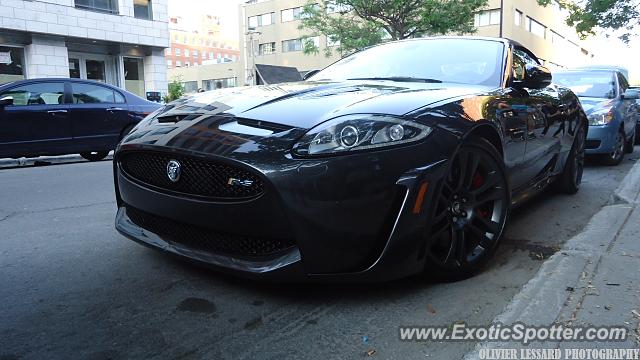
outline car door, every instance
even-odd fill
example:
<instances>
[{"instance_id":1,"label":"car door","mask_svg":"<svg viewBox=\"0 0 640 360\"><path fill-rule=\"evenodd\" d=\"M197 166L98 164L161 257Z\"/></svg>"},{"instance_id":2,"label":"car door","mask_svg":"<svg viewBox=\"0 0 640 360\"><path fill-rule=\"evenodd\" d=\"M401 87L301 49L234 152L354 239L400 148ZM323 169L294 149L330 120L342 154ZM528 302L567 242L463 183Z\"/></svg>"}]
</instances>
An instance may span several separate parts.
<instances>
[{"instance_id":1,"label":"car door","mask_svg":"<svg viewBox=\"0 0 640 360\"><path fill-rule=\"evenodd\" d=\"M633 136L633 132L635 128L637 110L636 107L636 100L632 99L624 99L622 95L629 87L628 81L626 79L621 73L616 73L617 78L618 82L618 96L620 100L620 108L619 108L622 118L624 122L624 126L625 132L627 139Z\"/></svg>"},{"instance_id":2,"label":"car door","mask_svg":"<svg viewBox=\"0 0 640 360\"><path fill-rule=\"evenodd\" d=\"M519 89L520 109L519 113L526 125L525 135L526 141L526 148L524 156L523 173L524 178L530 182L544 179L555 167L561 148L562 128L562 114L559 96L554 85L540 89L524 88ZM539 61L523 50L514 49L514 61L524 65L528 64L540 67Z\"/></svg>"},{"instance_id":3,"label":"car door","mask_svg":"<svg viewBox=\"0 0 640 360\"><path fill-rule=\"evenodd\" d=\"M129 123L127 106L124 96L118 91L110 87L99 84L79 82L71 82L72 101L70 108L73 139L87 151L95 151L112 149L119 140L123 128Z\"/></svg>"},{"instance_id":4,"label":"car door","mask_svg":"<svg viewBox=\"0 0 640 360\"><path fill-rule=\"evenodd\" d=\"M65 103L65 86L64 81L43 81L17 85L0 93L0 98L12 97L13 104L0 108L0 157L9 157L32 156L51 154L60 154L72 152L72 138L68 104Z\"/></svg>"}]
</instances>

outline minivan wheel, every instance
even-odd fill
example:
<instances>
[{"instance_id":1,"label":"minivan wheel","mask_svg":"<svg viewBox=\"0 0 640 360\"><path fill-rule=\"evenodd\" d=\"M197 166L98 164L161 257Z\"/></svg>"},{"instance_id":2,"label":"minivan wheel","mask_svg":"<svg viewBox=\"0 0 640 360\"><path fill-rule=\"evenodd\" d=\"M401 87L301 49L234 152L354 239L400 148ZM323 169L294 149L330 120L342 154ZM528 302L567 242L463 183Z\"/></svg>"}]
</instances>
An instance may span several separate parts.
<instances>
[{"instance_id":1,"label":"minivan wheel","mask_svg":"<svg viewBox=\"0 0 640 360\"><path fill-rule=\"evenodd\" d=\"M619 165L622 161L624 156L625 150L625 136L623 130L620 128L616 137L616 142L613 150L610 153L601 155L601 160L603 164L611 166Z\"/></svg>"},{"instance_id":2,"label":"minivan wheel","mask_svg":"<svg viewBox=\"0 0 640 360\"><path fill-rule=\"evenodd\" d=\"M428 234L427 245L427 258L424 272L424 276L431 279L450 281L462 280L471 276L485 266L493 256L504 230L510 203L510 195L502 158L490 143L482 139L474 139L462 145L450 162L447 176L441 181L432 212L431 228Z\"/></svg>"},{"instance_id":3,"label":"minivan wheel","mask_svg":"<svg viewBox=\"0 0 640 360\"><path fill-rule=\"evenodd\" d=\"M84 158L89 161L99 161L107 157L108 153L107 151L101 151L97 152L86 152L80 153L80 156Z\"/></svg>"}]
</instances>

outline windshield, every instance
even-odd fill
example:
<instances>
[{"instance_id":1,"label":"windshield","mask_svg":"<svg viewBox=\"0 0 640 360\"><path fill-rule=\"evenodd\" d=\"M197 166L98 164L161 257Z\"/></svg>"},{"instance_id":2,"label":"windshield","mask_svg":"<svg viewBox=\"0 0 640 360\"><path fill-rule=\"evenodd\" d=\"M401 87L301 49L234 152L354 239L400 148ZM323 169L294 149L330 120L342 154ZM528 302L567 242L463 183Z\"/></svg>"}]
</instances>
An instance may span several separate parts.
<instances>
[{"instance_id":1,"label":"windshield","mask_svg":"<svg viewBox=\"0 0 640 360\"><path fill-rule=\"evenodd\" d=\"M391 78L396 81L410 78L427 80L427 82L435 82L439 81L465 84L499 86L501 78L504 46L501 42L488 40L468 39L426 39L412 41L396 42L374 47L354 54L337 62L310 78L315 81L324 80L341 81L351 79L374 78Z\"/></svg>"},{"instance_id":2,"label":"windshield","mask_svg":"<svg viewBox=\"0 0 640 360\"><path fill-rule=\"evenodd\" d=\"M615 79L613 73L609 72L600 72L592 71L590 72L567 72L557 73L553 75L553 81L561 85L568 87L579 97L590 97L611 99L615 97Z\"/></svg>"}]
</instances>

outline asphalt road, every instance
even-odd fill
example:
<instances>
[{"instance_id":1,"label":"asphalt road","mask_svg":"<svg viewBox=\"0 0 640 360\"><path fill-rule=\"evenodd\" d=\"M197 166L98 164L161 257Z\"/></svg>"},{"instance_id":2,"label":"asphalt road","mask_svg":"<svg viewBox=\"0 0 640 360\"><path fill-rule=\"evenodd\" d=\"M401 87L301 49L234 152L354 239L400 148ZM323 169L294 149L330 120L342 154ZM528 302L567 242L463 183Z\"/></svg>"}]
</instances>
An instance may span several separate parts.
<instances>
[{"instance_id":1,"label":"asphalt road","mask_svg":"<svg viewBox=\"0 0 640 360\"><path fill-rule=\"evenodd\" d=\"M323 285L301 286L262 284L225 276L177 261L125 239L113 229L115 207L110 162L68 164L0 170L0 359L119 359L123 358L220 359L354 359L370 357L366 352L376 350L371 358L390 359L457 359L473 348L474 343L400 342L397 327L404 325L448 325L459 320L474 325L488 324L536 272L544 259L552 254L569 238L579 232L590 217L611 200L611 195L638 156L637 150L618 167L606 167L591 163L586 170L584 184L578 195L568 196L547 192L513 212L505 240L491 267L476 277L459 283L439 284L413 278L382 285L350 286Z\"/></svg>"}]
</instances>

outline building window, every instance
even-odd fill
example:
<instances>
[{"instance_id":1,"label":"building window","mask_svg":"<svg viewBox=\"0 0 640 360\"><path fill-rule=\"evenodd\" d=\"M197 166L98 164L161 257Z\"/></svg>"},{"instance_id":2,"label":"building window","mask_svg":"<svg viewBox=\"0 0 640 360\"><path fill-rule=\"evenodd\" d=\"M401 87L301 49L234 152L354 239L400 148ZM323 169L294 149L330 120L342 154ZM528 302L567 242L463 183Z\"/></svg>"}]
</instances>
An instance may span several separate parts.
<instances>
[{"instance_id":1,"label":"building window","mask_svg":"<svg viewBox=\"0 0 640 360\"><path fill-rule=\"evenodd\" d=\"M546 32L546 27L540 23L533 19L529 17L527 17L526 21L526 29L533 34L538 36L542 38L545 38Z\"/></svg>"},{"instance_id":2,"label":"building window","mask_svg":"<svg viewBox=\"0 0 640 360\"><path fill-rule=\"evenodd\" d=\"M255 28L257 27L270 25L275 23L275 14L276 13L273 12L269 13L256 16L249 17L248 20L248 26L251 28Z\"/></svg>"},{"instance_id":3,"label":"building window","mask_svg":"<svg viewBox=\"0 0 640 360\"><path fill-rule=\"evenodd\" d=\"M180 48L176 48L175 51L175 55L176 55L180 56L181 54L181 50Z\"/></svg>"},{"instance_id":4,"label":"building window","mask_svg":"<svg viewBox=\"0 0 640 360\"><path fill-rule=\"evenodd\" d=\"M134 7L134 17L139 19L152 20L152 11L151 0L135 0L133 1Z\"/></svg>"},{"instance_id":5,"label":"building window","mask_svg":"<svg viewBox=\"0 0 640 360\"><path fill-rule=\"evenodd\" d=\"M189 67L191 65L190 62L191 61L185 61L185 67Z\"/></svg>"},{"instance_id":6,"label":"building window","mask_svg":"<svg viewBox=\"0 0 640 360\"><path fill-rule=\"evenodd\" d=\"M190 53L189 49L185 49L184 54L187 58L188 57L190 56Z\"/></svg>"},{"instance_id":7,"label":"building window","mask_svg":"<svg viewBox=\"0 0 640 360\"><path fill-rule=\"evenodd\" d=\"M551 42L554 44L562 44L564 39L565 38L552 30L550 30Z\"/></svg>"},{"instance_id":8,"label":"building window","mask_svg":"<svg viewBox=\"0 0 640 360\"><path fill-rule=\"evenodd\" d=\"M0 46L0 84L24 79L24 52L23 48L7 47Z\"/></svg>"},{"instance_id":9,"label":"building window","mask_svg":"<svg viewBox=\"0 0 640 360\"><path fill-rule=\"evenodd\" d=\"M145 97L144 67L142 58L135 58L123 57L124 67L125 89L141 97Z\"/></svg>"},{"instance_id":10,"label":"building window","mask_svg":"<svg viewBox=\"0 0 640 360\"><path fill-rule=\"evenodd\" d=\"M198 50L193 50L192 54L194 58L195 57L198 57L199 53L198 55Z\"/></svg>"},{"instance_id":11,"label":"building window","mask_svg":"<svg viewBox=\"0 0 640 360\"><path fill-rule=\"evenodd\" d=\"M70 78L75 78L79 79L81 78L80 65L80 59L76 58L69 58L69 70Z\"/></svg>"},{"instance_id":12,"label":"building window","mask_svg":"<svg viewBox=\"0 0 640 360\"><path fill-rule=\"evenodd\" d=\"M175 67L180 67L182 66L182 62L179 60L177 60L175 64L177 66Z\"/></svg>"},{"instance_id":13,"label":"building window","mask_svg":"<svg viewBox=\"0 0 640 360\"><path fill-rule=\"evenodd\" d=\"M236 85L236 77L231 77L233 78L211 79L207 80L203 80L202 85L203 83L203 89L206 91L231 87L235 87Z\"/></svg>"},{"instance_id":14,"label":"building window","mask_svg":"<svg viewBox=\"0 0 640 360\"><path fill-rule=\"evenodd\" d=\"M282 52L286 52L301 51L302 49L302 41L299 39L293 39L291 40L286 40L282 41Z\"/></svg>"},{"instance_id":15,"label":"building window","mask_svg":"<svg viewBox=\"0 0 640 360\"><path fill-rule=\"evenodd\" d=\"M173 64L172 60L167 60L167 65L170 69L173 65Z\"/></svg>"},{"instance_id":16,"label":"building window","mask_svg":"<svg viewBox=\"0 0 640 360\"><path fill-rule=\"evenodd\" d=\"M186 93L194 93L198 91L197 81L188 81L183 83L184 88Z\"/></svg>"},{"instance_id":17,"label":"building window","mask_svg":"<svg viewBox=\"0 0 640 360\"><path fill-rule=\"evenodd\" d=\"M269 42L271 43L267 43L259 44L258 49L258 54L261 55L267 55L275 53L276 49L275 48L276 43L274 42ZM220 55L222 54L217 54Z\"/></svg>"},{"instance_id":18,"label":"building window","mask_svg":"<svg viewBox=\"0 0 640 360\"><path fill-rule=\"evenodd\" d=\"M493 10L482 11L475 14L474 23L475 27L479 27L492 25L496 25L500 24L501 20L501 9L495 9Z\"/></svg>"},{"instance_id":19,"label":"building window","mask_svg":"<svg viewBox=\"0 0 640 360\"><path fill-rule=\"evenodd\" d=\"M296 8L286 9L281 11L281 22L287 22L295 20L299 20L303 11L303 7L298 7Z\"/></svg>"},{"instance_id":20,"label":"building window","mask_svg":"<svg viewBox=\"0 0 640 360\"><path fill-rule=\"evenodd\" d=\"M328 14L339 13L347 13L351 11L352 9L349 5L339 4L334 3L336 2L331 2L327 1L326 4L326 10Z\"/></svg>"},{"instance_id":21,"label":"building window","mask_svg":"<svg viewBox=\"0 0 640 360\"><path fill-rule=\"evenodd\" d=\"M521 11L517 10L515 10L514 15L514 23L517 27L521 26L523 13Z\"/></svg>"},{"instance_id":22,"label":"building window","mask_svg":"<svg viewBox=\"0 0 640 360\"><path fill-rule=\"evenodd\" d=\"M328 47L340 46L340 41L336 35L329 35L328 37L327 35L326 42Z\"/></svg>"},{"instance_id":23,"label":"building window","mask_svg":"<svg viewBox=\"0 0 640 360\"><path fill-rule=\"evenodd\" d=\"M75 0L75 7L93 11L104 12L114 14L118 14L118 7L117 0Z\"/></svg>"},{"instance_id":24,"label":"building window","mask_svg":"<svg viewBox=\"0 0 640 360\"><path fill-rule=\"evenodd\" d=\"M215 55L213 51L212 51L210 52L209 53L209 59L214 59L215 57Z\"/></svg>"}]
</instances>

